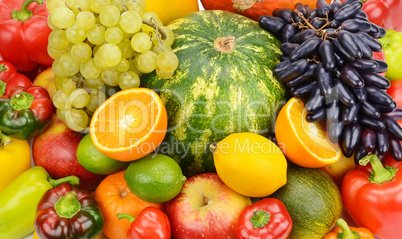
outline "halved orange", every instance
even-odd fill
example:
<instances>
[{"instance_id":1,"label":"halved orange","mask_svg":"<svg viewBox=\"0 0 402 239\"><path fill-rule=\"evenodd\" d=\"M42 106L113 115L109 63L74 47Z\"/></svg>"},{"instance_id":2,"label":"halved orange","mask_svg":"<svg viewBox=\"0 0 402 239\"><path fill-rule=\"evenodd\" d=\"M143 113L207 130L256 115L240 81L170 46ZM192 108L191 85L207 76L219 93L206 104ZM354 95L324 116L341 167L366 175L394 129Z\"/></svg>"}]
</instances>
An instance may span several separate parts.
<instances>
[{"instance_id":1,"label":"halved orange","mask_svg":"<svg viewBox=\"0 0 402 239\"><path fill-rule=\"evenodd\" d=\"M117 160L124 161L131 161L139 159L153 152L160 144L163 140L166 134L167 124L167 118L166 109L160 97L154 91L144 88L132 88L126 90L120 91L110 97L94 112L90 125L90 132L91 138L96 148L105 155Z\"/></svg>"},{"instance_id":2,"label":"halved orange","mask_svg":"<svg viewBox=\"0 0 402 239\"><path fill-rule=\"evenodd\" d=\"M288 159L299 166L311 168L319 168L333 163L339 160L341 156L341 150L338 145L331 142L328 137L325 124L325 121L317 122L308 122L306 119L307 112L304 107L304 103L299 98L291 98L281 110L276 121L275 130L276 139L280 147Z\"/></svg>"}]
</instances>

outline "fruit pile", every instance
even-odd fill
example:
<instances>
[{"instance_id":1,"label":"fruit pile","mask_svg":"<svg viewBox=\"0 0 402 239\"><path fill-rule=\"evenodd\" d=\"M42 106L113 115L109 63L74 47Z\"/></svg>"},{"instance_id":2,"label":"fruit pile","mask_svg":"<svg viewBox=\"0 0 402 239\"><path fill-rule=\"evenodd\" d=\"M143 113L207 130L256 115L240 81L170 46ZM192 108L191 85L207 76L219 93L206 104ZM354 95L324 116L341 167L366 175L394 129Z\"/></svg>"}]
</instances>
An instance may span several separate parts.
<instances>
[{"instance_id":1,"label":"fruit pile","mask_svg":"<svg viewBox=\"0 0 402 239\"><path fill-rule=\"evenodd\" d=\"M0 5L0 38L11 47L0 47L0 238L22 239L83 238L178 238L254 238L299 239L366 238L397 239L401 236L402 198L402 107L402 84L400 66L402 34L382 27L392 25L389 18L380 21L368 7L374 1L342 0L261 1L224 1L202 0L208 10L198 11L197 0L1 0ZM386 23L378 27L373 21ZM31 40L22 41L34 33Z\"/></svg>"},{"instance_id":2,"label":"fruit pile","mask_svg":"<svg viewBox=\"0 0 402 239\"><path fill-rule=\"evenodd\" d=\"M50 14L48 19L49 25L52 30L49 36L48 53L54 60L52 67L56 76L61 78L62 88L57 91L53 99L59 118L67 124L69 128L75 131L86 130L92 115L99 105L104 102L107 97L103 86L118 87L124 89L140 87L140 74L156 71L157 75L163 79L167 79L171 77L179 64L176 55L172 52L170 47L174 40L173 32L160 21L157 15L151 12L144 13L145 1L78 1L66 2L58 0L51 0L46 2Z\"/></svg>"},{"instance_id":3,"label":"fruit pile","mask_svg":"<svg viewBox=\"0 0 402 239\"><path fill-rule=\"evenodd\" d=\"M326 119L330 140L335 143L339 143L345 156L350 157L354 154L356 164L363 157L373 152L384 157L390 150L393 157L398 161L402 160L402 129L394 119L384 114L395 111L396 103L385 91L390 87L390 82L378 73L387 71L389 65L384 61L373 58L373 51L378 52L382 50L382 46L376 39L384 37L386 33L385 29L370 22L367 15L362 9L363 5L361 1L348 0L343 3L339 0L335 1L330 5L323 0L318 0L316 8L312 9L308 6L298 3L293 11L289 9L277 9L273 12L273 16L262 16L259 20L260 25L278 36L282 41L281 49L282 53L281 58L282 62L275 67L274 72L280 81L287 84L293 96L304 99L307 112L306 119L312 123Z\"/></svg>"}]
</instances>

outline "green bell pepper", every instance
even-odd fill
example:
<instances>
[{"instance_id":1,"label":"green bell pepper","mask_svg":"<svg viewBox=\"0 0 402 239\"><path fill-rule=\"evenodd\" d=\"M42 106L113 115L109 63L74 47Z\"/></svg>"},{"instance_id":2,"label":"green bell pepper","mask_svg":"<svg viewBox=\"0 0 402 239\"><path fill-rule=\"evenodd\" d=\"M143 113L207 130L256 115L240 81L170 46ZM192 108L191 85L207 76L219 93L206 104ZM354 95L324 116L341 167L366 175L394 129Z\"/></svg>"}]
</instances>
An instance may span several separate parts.
<instances>
[{"instance_id":1,"label":"green bell pepper","mask_svg":"<svg viewBox=\"0 0 402 239\"><path fill-rule=\"evenodd\" d=\"M385 37L384 37L380 39L379 40L383 47L385 55L386 61L387 62L389 67L387 72L386 73L386 78L391 81L397 79L401 79L402 77L402 33L392 30L388 30Z\"/></svg>"},{"instance_id":2,"label":"green bell pepper","mask_svg":"<svg viewBox=\"0 0 402 239\"><path fill-rule=\"evenodd\" d=\"M0 238L9 239L19 239L33 232L37 205L41 198L48 190L53 188L64 182L68 182L74 185L79 184L79 178L75 176L70 176L58 179L52 179L43 167L36 166L26 171L20 175L8 185L0 195Z\"/></svg>"}]
</instances>

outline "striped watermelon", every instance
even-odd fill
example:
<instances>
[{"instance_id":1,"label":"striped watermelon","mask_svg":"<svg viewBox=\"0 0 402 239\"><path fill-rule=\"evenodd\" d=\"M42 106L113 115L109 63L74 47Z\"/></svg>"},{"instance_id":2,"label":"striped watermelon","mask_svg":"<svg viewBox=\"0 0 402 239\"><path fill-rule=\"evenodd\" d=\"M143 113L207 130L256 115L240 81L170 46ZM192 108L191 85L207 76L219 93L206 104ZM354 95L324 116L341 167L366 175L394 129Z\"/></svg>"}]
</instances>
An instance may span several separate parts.
<instances>
[{"instance_id":1,"label":"striped watermelon","mask_svg":"<svg viewBox=\"0 0 402 239\"><path fill-rule=\"evenodd\" d=\"M279 62L280 50L280 43L273 35L259 27L257 22L237 14L221 11L200 11L174 21L169 26L175 34L175 41L172 47L179 60L179 66L172 79L162 80L154 73L144 75L141 80L142 87L153 89L159 93L166 107L168 116L168 132L164 141L158 149L159 153L166 154L177 160L186 176L190 176L205 172L214 171L213 157L209 145L219 141L234 132L253 132L269 137L273 132L273 123L285 97L285 89L273 76L272 69Z\"/></svg>"}]
</instances>

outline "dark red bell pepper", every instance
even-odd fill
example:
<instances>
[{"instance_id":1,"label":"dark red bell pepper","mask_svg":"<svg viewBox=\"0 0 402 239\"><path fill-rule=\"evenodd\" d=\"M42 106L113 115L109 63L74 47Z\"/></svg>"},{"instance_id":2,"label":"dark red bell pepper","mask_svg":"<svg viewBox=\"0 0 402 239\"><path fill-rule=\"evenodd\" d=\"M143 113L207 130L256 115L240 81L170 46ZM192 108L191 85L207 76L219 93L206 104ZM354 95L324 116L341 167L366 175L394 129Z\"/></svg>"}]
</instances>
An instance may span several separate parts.
<instances>
[{"instance_id":1,"label":"dark red bell pepper","mask_svg":"<svg viewBox=\"0 0 402 239\"><path fill-rule=\"evenodd\" d=\"M363 9L367 14L370 21L388 30L392 29L397 31L402 32L402 22L400 19L400 15L402 11L402 0L368 0L364 2Z\"/></svg>"},{"instance_id":2,"label":"dark red bell pepper","mask_svg":"<svg viewBox=\"0 0 402 239\"><path fill-rule=\"evenodd\" d=\"M32 82L29 79L29 78L22 74L19 74L14 66L14 65L9 62L5 61L0 61L0 97L5 98L7 98L10 91L14 88L19 86L23 87L28 88L32 86Z\"/></svg>"},{"instance_id":3,"label":"dark red bell pepper","mask_svg":"<svg viewBox=\"0 0 402 239\"><path fill-rule=\"evenodd\" d=\"M130 228L127 232L128 239L150 239L148 238L157 239L171 239L171 230L170 223L169 219L165 213L159 209L150 206L145 208L140 212L136 218L130 215L122 213L117 214L118 219L126 219L132 222Z\"/></svg>"},{"instance_id":4,"label":"dark red bell pepper","mask_svg":"<svg viewBox=\"0 0 402 239\"><path fill-rule=\"evenodd\" d=\"M269 238L276 239L283 239L288 237L292 228L292 220L284 204L280 200L272 198L265 198L245 208L239 216L235 227L236 233L238 239L246 239L250 238L259 239Z\"/></svg>"},{"instance_id":5,"label":"dark red bell pepper","mask_svg":"<svg viewBox=\"0 0 402 239\"><path fill-rule=\"evenodd\" d=\"M63 183L57 187L49 190L43 195L37 206L37 212L35 220L35 229L39 238L56 239L87 239L95 238L103 230L103 215L100 207L93 197L92 193L73 186L67 183Z\"/></svg>"},{"instance_id":6,"label":"dark red bell pepper","mask_svg":"<svg viewBox=\"0 0 402 239\"><path fill-rule=\"evenodd\" d=\"M383 164L375 154L372 154L360 159L359 164L364 165L370 162L371 166L360 166L356 169L351 171L344 176L342 187L342 196L345 208L351 216L358 226L365 227L374 233L377 237L387 239L397 239L401 238L402 232L401 222L402 214L402 163L394 161L391 156L387 156Z\"/></svg>"},{"instance_id":7,"label":"dark red bell pepper","mask_svg":"<svg viewBox=\"0 0 402 239\"><path fill-rule=\"evenodd\" d=\"M24 140L28 140L42 133L50 124L52 116L55 111L55 109L48 93L42 86L33 86L28 88L22 87L17 87L10 90L7 98L0 98L0 131L5 134L12 137Z\"/></svg>"},{"instance_id":8,"label":"dark red bell pepper","mask_svg":"<svg viewBox=\"0 0 402 239\"><path fill-rule=\"evenodd\" d=\"M48 55L47 50L48 38L51 31L47 23L47 20L49 13L43 0L1 0L0 5L0 55L2 59L10 62L20 71L29 71L34 69L38 63L48 66L52 65L53 59Z\"/></svg>"}]
</instances>

